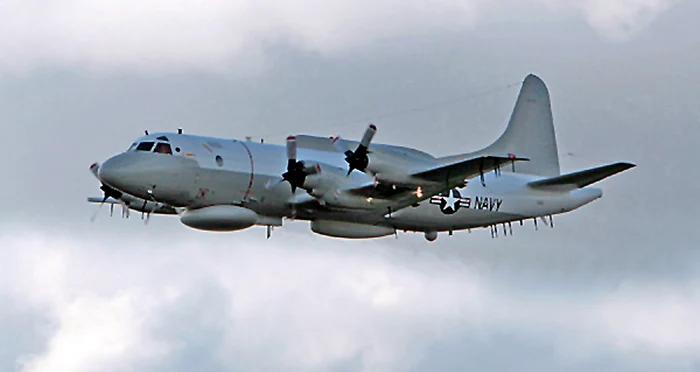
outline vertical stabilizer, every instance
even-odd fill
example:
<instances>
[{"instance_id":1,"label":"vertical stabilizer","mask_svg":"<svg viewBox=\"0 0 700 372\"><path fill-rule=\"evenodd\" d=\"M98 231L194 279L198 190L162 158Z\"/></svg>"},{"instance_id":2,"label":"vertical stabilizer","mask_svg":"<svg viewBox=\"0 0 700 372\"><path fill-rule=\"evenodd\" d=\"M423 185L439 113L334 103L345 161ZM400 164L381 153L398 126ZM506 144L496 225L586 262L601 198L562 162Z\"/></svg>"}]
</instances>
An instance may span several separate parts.
<instances>
[{"instance_id":1,"label":"vertical stabilizer","mask_svg":"<svg viewBox=\"0 0 700 372\"><path fill-rule=\"evenodd\" d=\"M515 154L516 156L530 159L530 161L516 163L515 172L546 177L560 176L560 169L550 99L547 87L539 77L531 74L524 80L508 125L504 133L491 146L466 156ZM511 167L503 167L504 172L511 171Z\"/></svg>"}]
</instances>

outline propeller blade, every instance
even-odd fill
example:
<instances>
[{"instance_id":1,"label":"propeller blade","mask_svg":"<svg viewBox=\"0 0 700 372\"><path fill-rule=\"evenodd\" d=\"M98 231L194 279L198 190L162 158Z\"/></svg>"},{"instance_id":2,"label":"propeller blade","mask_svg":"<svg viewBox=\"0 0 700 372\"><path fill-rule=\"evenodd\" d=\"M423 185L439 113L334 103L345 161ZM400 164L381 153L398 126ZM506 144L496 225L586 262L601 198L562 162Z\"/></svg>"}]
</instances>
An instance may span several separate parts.
<instances>
[{"instance_id":1,"label":"propeller blade","mask_svg":"<svg viewBox=\"0 0 700 372\"><path fill-rule=\"evenodd\" d=\"M297 148L296 137L294 136L288 136L287 139L286 144L287 152L287 156L289 163L289 164L294 163L296 163L297 153Z\"/></svg>"},{"instance_id":2,"label":"propeller blade","mask_svg":"<svg viewBox=\"0 0 700 372\"><path fill-rule=\"evenodd\" d=\"M281 179L272 180L268 180L265 184L265 189L270 189L274 188L285 181L283 178L279 178Z\"/></svg>"},{"instance_id":3,"label":"propeller blade","mask_svg":"<svg viewBox=\"0 0 700 372\"><path fill-rule=\"evenodd\" d=\"M369 124L369 125L361 141L360 145L366 148L369 147L370 143L374 136L377 130L376 126L373 124Z\"/></svg>"},{"instance_id":4,"label":"propeller blade","mask_svg":"<svg viewBox=\"0 0 700 372\"><path fill-rule=\"evenodd\" d=\"M130 210L126 202L122 201L121 200L122 212L122 218L126 218L128 219L130 215Z\"/></svg>"},{"instance_id":5,"label":"propeller blade","mask_svg":"<svg viewBox=\"0 0 700 372\"><path fill-rule=\"evenodd\" d=\"M332 141L333 146L338 150L347 156L353 153L349 148L346 142L339 136L336 136Z\"/></svg>"},{"instance_id":6,"label":"propeller blade","mask_svg":"<svg viewBox=\"0 0 700 372\"><path fill-rule=\"evenodd\" d=\"M147 225L148 225L151 216L159 206L157 202L153 202L153 206L150 211L147 212L146 217L144 224Z\"/></svg>"},{"instance_id":7,"label":"propeller blade","mask_svg":"<svg viewBox=\"0 0 700 372\"><path fill-rule=\"evenodd\" d=\"M334 138L333 143L334 146L346 155L345 160L348 164L349 167L347 177L351 174L353 170L358 170L364 173L369 163L368 153L369 154L368 148L378 128L373 124L369 124L369 125L363 136L361 141L355 151L349 150L346 143L339 137Z\"/></svg>"},{"instance_id":8,"label":"propeller blade","mask_svg":"<svg viewBox=\"0 0 700 372\"><path fill-rule=\"evenodd\" d=\"M94 222L105 203L108 198L108 197L106 194L105 196L99 205L97 209L91 218L91 222Z\"/></svg>"},{"instance_id":9,"label":"propeller blade","mask_svg":"<svg viewBox=\"0 0 700 372\"><path fill-rule=\"evenodd\" d=\"M148 200L144 200L144 202L141 208L141 219L144 220L145 218L145 213Z\"/></svg>"},{"instance_id":10,"label":"propeller blade","mask_svg":"<svg viewBox=\"0 0 700 372\"><path fill-rule=\"evenodd\" d=\"M296 187L293 180L295 174L297 169L296 162L297 154L297 145L295 136L288 136L286 142L287 157L288 159L287 168L287 172L283 174L283 179L289 182L291 186L292 193L295 193Z\"/></svg>"}]
</instances>

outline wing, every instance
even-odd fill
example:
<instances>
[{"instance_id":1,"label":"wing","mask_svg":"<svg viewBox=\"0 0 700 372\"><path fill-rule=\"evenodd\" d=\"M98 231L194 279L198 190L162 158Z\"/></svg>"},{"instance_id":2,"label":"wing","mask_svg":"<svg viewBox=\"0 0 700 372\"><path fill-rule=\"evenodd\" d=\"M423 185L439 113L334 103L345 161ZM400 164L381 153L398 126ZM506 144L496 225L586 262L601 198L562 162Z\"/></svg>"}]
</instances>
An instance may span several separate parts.
<instances>
[{"instance_id":1,"label":"wing","mask_svg":"<svg viewBox=\"0 0 700 372\"><path fill-rule=\"evenodd\" d=\"M122 194L121 201L110 196L106 199L99 197L88 197L87 200L89 203L100 204L119 205L123 205L131 209L141 212L147 212L157 214L161 214L174 215L178 214L177 210L173 207L160 203L154 203L153 201L149 201L127 194Z\"/></svg>"},{"instance_id":2,"label":"wing","mask_svg":"<svg viewBox=\"0 0 700 372\"><path fill-rule=\"evenodd\" d=\"M114 198L110 197L106 199L104 199L101 197L88 197L87 200L90 203L101 204L99 203L110 204L121 204L122 202Z\"/></svg>"},{"instance_id":3,"label":"wing","mask_svg":"<svg viewBox=\"0 0 700 372\"><path fill-rule=\"evenodd\" d=\"M526 161L529 159L515 157L513 154L506 156L483 156L439 166L413 174L413 177L439 183L441 182L452 185L451 188L463 183L465 179L469 179L489 171L494 170L498 171L501 166L519 161Z\"/></svg>"},{"instance_id":4,"label":"wing","mask_svg":"<svg viewBox=\"0 0 700 372\"><path fill-rule=\"evenodd\" d=\"M399 186L380 182L370 183L344 191L344 195L352 195L356 199L367 200L365 208L359 208L365 210L368 220L372 219L383 218L387 213L391 213L421 202L431 197L456 187L463 186L467 180L494 170L498 171L501 166L511 164L516 161L526 161L527 159L514 157L515 156L483 156L428 168L411 173L403 180L410 180L410 184L406 181Z\"/></svg>"},{"instance_id":5,"label":"wing","mask_svg":"<svg viewBox=\"0 0 700 372\"><path fill-rule=\"evenodd\" d=\"M433 167L416 171L401 180L400 185L393 185L389 182L383 182L366 184L348 191L365 197L380 198L399 198L407 194L416 194L419 188L422 194L428 194L427 198L458 186L464 185L467 180L494 170L498 171L501 166L513 163L517 161L527 161L528 159L510 156L483 156Z\"/></svg>"}]
</instances>

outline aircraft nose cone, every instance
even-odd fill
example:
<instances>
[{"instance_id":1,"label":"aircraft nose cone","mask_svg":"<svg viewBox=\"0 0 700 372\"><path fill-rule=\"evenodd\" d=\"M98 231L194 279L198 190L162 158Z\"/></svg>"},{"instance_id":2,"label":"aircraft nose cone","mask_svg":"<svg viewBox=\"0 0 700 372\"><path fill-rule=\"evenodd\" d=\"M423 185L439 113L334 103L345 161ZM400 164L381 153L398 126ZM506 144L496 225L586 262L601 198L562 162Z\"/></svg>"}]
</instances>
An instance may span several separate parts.
<instances>
[{"instance_id":1,"label":"aircraft nose cone","mask_svg":"<svg viewBox=\"0 0 700 372\"><path fill-rule=\"evenodd\" d=\"M118 172L118 168L114 166L114 162L110 159L101 164L97 172L97 175L100 180L111 185L111 181L115 179Z\"/></svg>"},{"instance_id":2,"label":"aircraft nose cone","mask_svg":"<svg viewBox=\"0 0 700 372\"><path fill-rule=\"evenodd\" d=\"M125 181L125 177L128 176L131 161L122 155L117 155L104 162L99 168L97 175L100 180L112 186L118 186Z\"/></svg>"}]
</instances>

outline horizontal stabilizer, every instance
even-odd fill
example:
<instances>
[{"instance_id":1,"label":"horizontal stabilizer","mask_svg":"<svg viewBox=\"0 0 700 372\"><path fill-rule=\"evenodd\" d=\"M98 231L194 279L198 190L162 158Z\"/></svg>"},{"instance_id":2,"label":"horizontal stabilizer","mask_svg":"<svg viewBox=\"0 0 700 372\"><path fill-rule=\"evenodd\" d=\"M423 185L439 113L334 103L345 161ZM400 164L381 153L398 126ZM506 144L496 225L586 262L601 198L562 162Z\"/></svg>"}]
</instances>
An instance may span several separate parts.
<instances>
[{"instance_id":1,"label":"horizontal stabilizer","mask_svg":"<svg viewBox=\"0 0 700 372\"><path fill-rule=\"evenodd\" d=\"M550 178L530 182L528 186L535 188L553 188L565 190L569 190L578 188L582 188L616 174L636 166L630 163L619 162L599 167L571 173Z\"/></svg>"}]
</instances>

